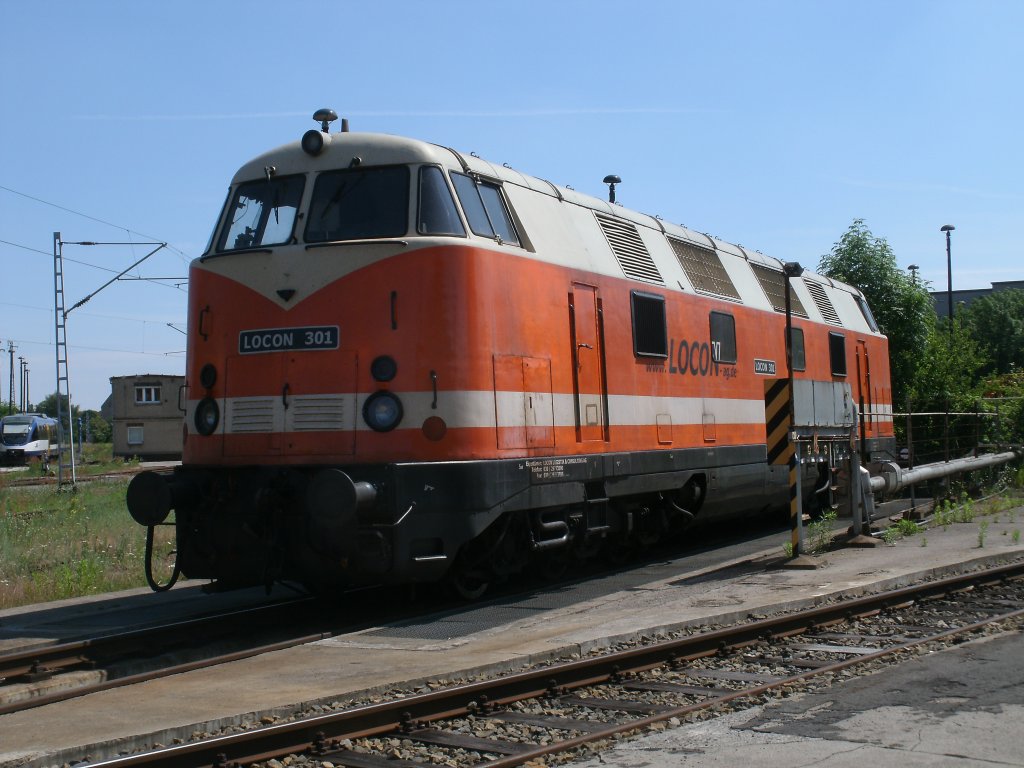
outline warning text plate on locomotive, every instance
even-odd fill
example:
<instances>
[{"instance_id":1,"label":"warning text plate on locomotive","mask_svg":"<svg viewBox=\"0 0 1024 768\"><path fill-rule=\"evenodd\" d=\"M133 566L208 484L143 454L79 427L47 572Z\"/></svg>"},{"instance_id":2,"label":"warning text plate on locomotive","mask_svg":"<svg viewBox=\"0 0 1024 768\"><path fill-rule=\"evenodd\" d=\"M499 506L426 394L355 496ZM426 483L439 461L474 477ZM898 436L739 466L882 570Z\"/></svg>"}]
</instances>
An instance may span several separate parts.
<instances>
[{"instance_id":1,"label":"warning text plate on locomotive","mask_svg":"<svg viewBox=\"0 0 1024 768\"><path fill-rule=\"evenodd\" d=\"M339 345L339 326L316 326L314 327L302 327L248 330L239 331L239 354L249 354L285 351L304 351L337 349Z\"/></svg>"}]
</instances>

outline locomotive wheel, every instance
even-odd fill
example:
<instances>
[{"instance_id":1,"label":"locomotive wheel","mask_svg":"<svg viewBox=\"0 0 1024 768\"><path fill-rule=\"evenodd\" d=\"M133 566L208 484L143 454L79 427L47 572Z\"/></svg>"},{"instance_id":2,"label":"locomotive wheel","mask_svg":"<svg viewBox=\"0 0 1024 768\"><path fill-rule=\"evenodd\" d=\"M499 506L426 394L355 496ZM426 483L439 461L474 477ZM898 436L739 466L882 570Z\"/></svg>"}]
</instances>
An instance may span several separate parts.
<instances>
[{"instance_id":1,"label":"locomotive wheel","mask_svg":"<svg viewBox=\"0 0 1024 768\"><path fill-rule=\"evenodd\" d=\"M550 582L559 580L565 575L569 568L570 562L566 553L559 550L560 551L542 553L537 556L535 562L536 567L535 571L540 577L543 582Z\"/></svg>"},{"instance_id":2,"label":"locomotive wheel","mask_svg":"<svg viewBox=\"0 0 1024 768\"><path fill-rule=\"evenodd\" d=\"M606 560L614 566L623 566L632 560L636 555L635 548L630 540L617 537L609 537L605 539L603 553Z\"/></svg>"},{"instance_id":3,"label":"locomotive wheel","mask_svg":"<svg viewBox=\"0 0 1024 768\"><path fill-rule=\"evenodd\" d=\"M451 573L450 582L453 589L460 598L469 601L475 601L484 595L491 583L480 575L467 570L465 571L457 568Z\"/></svg>"}]
</instances>

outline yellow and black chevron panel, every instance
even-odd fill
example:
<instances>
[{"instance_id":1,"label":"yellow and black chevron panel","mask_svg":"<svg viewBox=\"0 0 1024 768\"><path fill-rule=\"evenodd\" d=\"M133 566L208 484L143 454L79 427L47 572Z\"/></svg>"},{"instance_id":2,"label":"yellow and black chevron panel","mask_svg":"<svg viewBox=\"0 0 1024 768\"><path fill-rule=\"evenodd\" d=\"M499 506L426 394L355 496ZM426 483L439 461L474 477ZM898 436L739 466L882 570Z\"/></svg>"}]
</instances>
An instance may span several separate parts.
<instances>
[{"instance_id":1,"label":"yellow and black chevron panel","mask_svg":"<svg viewBox=\"0 0 1024 768\"><path fill-rule=\"evenodd\" d=\"M773 379L764 382L767 459L769 464L780 465L788 465L794 454L794 448L789 439L789 415L790 389L788 379Z\"/></svg>"}]
</instances>

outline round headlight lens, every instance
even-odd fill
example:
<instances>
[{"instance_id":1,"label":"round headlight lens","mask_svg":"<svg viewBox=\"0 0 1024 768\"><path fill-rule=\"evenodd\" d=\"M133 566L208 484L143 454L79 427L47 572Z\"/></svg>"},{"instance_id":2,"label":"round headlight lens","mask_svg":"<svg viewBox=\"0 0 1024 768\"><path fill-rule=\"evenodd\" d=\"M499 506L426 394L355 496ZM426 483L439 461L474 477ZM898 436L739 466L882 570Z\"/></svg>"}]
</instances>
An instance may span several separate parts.
<instances>
[{"instance_id":1,"label":"round headlight lens","mask_svg":"<svg viewBox=\"0 0 1024 768\"><path fill-rule=\"evenodd\" d=\"M206 436L213 434L217 427L219 422L219 408L216 401L212 398L206 397L199 402L196 408L194 419L195 426L199 434Z\"/></svg>"},{"instance_id":2,"label":"round headlight lens","mask_svg":"<svg viewBox=\"0 0 1024 768\"><path fill-rule=\"evenodd\" d=\"M378 391L369 397L363 405L363 418L367 425L372 429L379 432L386 432L395 428L401 420L403 411L400 401L395 395L385 391Z\"/></svg>"},{"instance_id":3,"label":"round headlight lens","mask_svg":"<svg viewBox=\"0 0 1024 768\"><path fill-rule=\"evenodd\" d=\"M330 135L319 130L311 129L304 134L301 140L301 148L308 154L312 156L318 156L323 150L325 145L330 142Z\"/></svg>"}]
</instances>

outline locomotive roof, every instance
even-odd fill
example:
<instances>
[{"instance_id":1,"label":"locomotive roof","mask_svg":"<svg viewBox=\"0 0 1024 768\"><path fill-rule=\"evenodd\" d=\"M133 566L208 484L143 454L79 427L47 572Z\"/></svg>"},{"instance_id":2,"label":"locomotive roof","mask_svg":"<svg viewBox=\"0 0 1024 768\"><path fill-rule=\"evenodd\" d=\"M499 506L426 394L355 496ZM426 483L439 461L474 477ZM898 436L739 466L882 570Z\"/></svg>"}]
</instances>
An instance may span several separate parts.
<instances>
[{"instance_id":1,"label":"locomotive roof","mask_svg":"<svg viewBox=\"0 0 1024 768\"><path fill-rule=\"evenodd\" d=\"M496 165L475 155L421 140L388 134L361 132L332 133L321 154L312 156L303 151L300 141L290 142L257 156L242 166L232 179L233 184L261 177L272 167L277 175L283 175L348 167L354 163L362 166L408 164L435 164L495 179L553 197L568 203L629 221L703 248L711 248L775 270L782 270L783 260L656 217L525 174L506 165ZM805 268L803 276L863 298L862 292L854 286L823 276Z\"/></svg>"}]
</instances>

